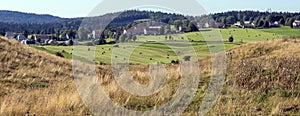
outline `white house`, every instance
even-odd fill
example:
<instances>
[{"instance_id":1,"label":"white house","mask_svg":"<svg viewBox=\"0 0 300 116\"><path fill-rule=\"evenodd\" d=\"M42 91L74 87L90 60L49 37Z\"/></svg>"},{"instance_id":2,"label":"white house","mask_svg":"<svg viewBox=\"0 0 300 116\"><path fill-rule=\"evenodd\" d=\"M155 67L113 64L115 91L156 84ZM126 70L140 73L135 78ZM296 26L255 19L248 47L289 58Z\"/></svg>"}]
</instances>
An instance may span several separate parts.
<instances>
[{"instance_id":1,"label":"white house","mask_svg":"<svg viewBox=\"0 0 300 116\"><path fill-rule=\"evenodd\" d=\"M255 24L253 22L249 21L244 21L243 29L244 28L251 28L255 27Z\"/></svg>"},{"instance_id":2,"label":"white house","mask_svg":"<svg viewBox=\"0 0 300 116\"><path fill-rule=\"evenodd\" d=\"M36 44L35 40L25 39L26 40L22 40L21 43L22 44L28 45L31 44Z\"/></svg>"},{"instance_id":3,"label":"white house","mask_svg":"<svg viewBox=\"0 0 300 116\"><path fill-rule=\"evenodd\" d=\"M15 36L16 35L11 32L6 32L5 37L10 38L14 38Z\"/></svg>"},{"instance_id":4,"label":"white house","mask_svg":"<svg viewBox=\"0 0 300 116\"><path fill-rule=\"evenodd\" d=\"M155 35L160 34L160 29L163 27L159 26L149 26L149 27L144 29L144 34L147 35Z\"/></svg>"},{"instance_id":5,"label":"white house","mask_svg":"<svg viewBox=\"0 0 300 116\"><path fill-rule=\"evenodd\" d=\"M210 27L209 23L205 23L203 27L205 28L209 28Z\"/></svg>"},{"instance_id":6,"label":"white house","mask_svg":"<svg viewBox=\"0 0 300 116\"><path fill-rule=\"evenodd\" d=\"M20 42L27 39L23 34L19 34L16 39Z\"/></svg>"},{"instance_id":7,"label":"white house","mask_svg":"<svg viewBox=\"0 0 300 116\"><path fill-rule=\"evenodd\" d=\"M295 20L293 23L293 27L298 27L300 24L300 20Z\"/></svg>"}]
</instances>

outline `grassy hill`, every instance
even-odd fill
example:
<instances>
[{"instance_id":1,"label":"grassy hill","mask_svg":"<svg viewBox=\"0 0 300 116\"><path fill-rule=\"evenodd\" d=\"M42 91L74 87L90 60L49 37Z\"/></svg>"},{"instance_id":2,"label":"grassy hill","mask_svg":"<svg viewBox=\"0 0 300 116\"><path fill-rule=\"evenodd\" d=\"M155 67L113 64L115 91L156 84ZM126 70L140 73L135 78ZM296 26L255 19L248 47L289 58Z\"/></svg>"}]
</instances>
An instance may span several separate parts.
<instances>
[{"instance_id":1,"label":"grassy hill","mask_svg":"<svg viewBox=\"0 0 300 116\"><path fill-rule=\"evenodd\" d=\"M226 82L221 93L222 93L217 104L211 112L211 114L226 115L296 115L300 113L300 103L299 99L300 95L300 57L299 40L293 39L289 40L285 39L285 40L262 42L249 43L249 44L238 46L227 52L233 55L228 55L228 64Z\"/></svg>"},{"instance_id":2,"label":"grassy hill","mask_svg":"<svg viewBox=\"0 0 300 116\"><path fill-rule=\"evenodd\" d=\"M208 114L213 115L295 115L300 113L299 97L300 93L300 51L299 47L300 41L296 39L272 40L262 42L253 42L231 48L227 51L227 74L224 87L222 88L221 95L216 104ZM0 63L2 67L0 71L1 76L0 80L1 91L0 102L1 106L0 115L23 115L27 112L34 113L38 115L84 115L92 113L85 108L80 98L72 81L72 66L69 60L50 55L23 45L11 40L1 37L0 40L1 49L0 54ZM116 103L129 109L140 110L147 110L151 109L155 106L160 106L168 101L176 91L177 86L180 78L180 67L174 65L164 64L168 76L166 83L161 91L149 97L142 97L131 95L118 86L113 77L110 66L103 65L97 66L98 78L108 96ZM206 89L210 79L210 59L208 55L206 58L199 59L201 76L199 88L192 102L184 114L185 115L191 115L196 114L200 106ZM149 70L149 65L133 65L129 67L134 79L140 83L147 84L150 77Z\"/></svg>"},{"instance_id":3,"label":"grassy hill","mask_svg":"<svg viewBox=\"0 0 300 116\"><path fill-rule=\"evenodd\" d=\"M53 55L49 55L45 53L20 44L16 41L2 37L0 37L0 61L1 59L0 66L1 66L0 73L0 115L25 115L28 111L31 114L35 113L39 115L41 114L54 115L61 115L63 114L68 115L85 113L84 105L82 103L77 93L72 81L72 67L70 61Z\"/></svg>"}]
</instances>

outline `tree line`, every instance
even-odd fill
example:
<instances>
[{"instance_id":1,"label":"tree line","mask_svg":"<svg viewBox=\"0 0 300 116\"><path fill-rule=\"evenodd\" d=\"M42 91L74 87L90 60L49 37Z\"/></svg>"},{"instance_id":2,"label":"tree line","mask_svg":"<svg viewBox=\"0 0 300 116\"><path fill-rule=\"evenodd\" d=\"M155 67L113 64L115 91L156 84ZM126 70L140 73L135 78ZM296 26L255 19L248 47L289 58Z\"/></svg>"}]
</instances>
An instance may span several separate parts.
<instances>
[{"instance_id":1,"label":"tree line","mask_svg":"<svg viewBox=\"0 0 300 116\"><path fill-rule=\"evenodd\" d=\"M268 12L250 11L232 11L228 12L225 12L212 14L200 16L195 17L194 20L196 22L207 22L211 23L216 22L221 22L225 24L226 25L231 25L237 22L239 22L242 24L246 21L248 21L253 22L256 26L256 28L264 27L265 28L270 27L269 22L273 22L277 21L279 24L287 26L291 26L294 21L296 20L300 20L300 13L280 12Z\"/></svg>"}]
</instances>

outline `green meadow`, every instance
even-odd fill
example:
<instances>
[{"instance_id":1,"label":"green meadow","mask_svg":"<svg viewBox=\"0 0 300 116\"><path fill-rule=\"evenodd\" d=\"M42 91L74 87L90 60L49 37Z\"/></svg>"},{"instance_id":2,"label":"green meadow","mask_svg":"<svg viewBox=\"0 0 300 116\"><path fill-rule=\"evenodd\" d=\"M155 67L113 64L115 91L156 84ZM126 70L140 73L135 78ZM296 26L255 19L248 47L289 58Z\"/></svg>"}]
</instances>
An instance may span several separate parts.
<instances>
[{"instance_id":1,"label":"green meadow","mask_svg":"<svg viewBox=\"0 0 300 116\"><path fill-rule=\"evenodd\" d=\"M229 49L236 46L250 42L265 41L270 41L283 38L288 36L289 37L293 36L296 37L300 36L300 29L292 29L288 27L280 27L282 28L260 29L243 29L239 28L217 29L203 29L198 32L194 32L181 34L168 35L150 36L139 36L136 42L121 43L117 44L120 46L111 45L83 46L41 46L33 45L32 47L46 52L51 54L55 54L60 53L64 58L72 59L72 55L76 55L75 54L87 59L93 59L93 55L95 58L95 62L100 63L111 64L111 62L116 63L146 64L150 64L158 62L165 63L171 63L172 60L182 60L186 56L191 56L191 60L197 60L197 59L209 56L212 53L220 51L225 49ZM234 42L230 43L227 39L231 36L234 37Z\"/></svg>"}]
</instances>

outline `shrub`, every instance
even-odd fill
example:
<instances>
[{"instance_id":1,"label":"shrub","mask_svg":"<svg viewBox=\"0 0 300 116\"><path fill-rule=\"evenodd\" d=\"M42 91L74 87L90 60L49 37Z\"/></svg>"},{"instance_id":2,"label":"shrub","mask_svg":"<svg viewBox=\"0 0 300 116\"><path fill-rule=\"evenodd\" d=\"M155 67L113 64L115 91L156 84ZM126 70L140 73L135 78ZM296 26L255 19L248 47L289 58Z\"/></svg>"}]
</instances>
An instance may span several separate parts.
<instances>
[{"instance_id":1,"label":"shrub","mask_svg":"<svg viewBox=\"0 0 300 116\"><path fill-rule=\"evenodd\" d=\"M56 52L55 55L60 57L64 58L63 54L59 52Z\"/></svg>"},{"instance_id":2,"label":"shrub","mask_svg":"<svg viewBox=\"0 0 300 116\"><path fill-rule=\"evenodd\" d=\"M172 60L171 63L174 64L175 64L175 60Z\"/></svg>"},{"instance_id":3,"label":"shrub","mask_svg":"<svg viewBox=\"0 0 300 116\"><path fill-rule=\"evenodd\" d=\"M171 63L174 64L179 64L179 60L174 61L176 60L172 60Z\"/></svg>"},{"instance_id":4,"label":"shrub","mask_svg":"<svg viewBox=\"0 0 300 116\"><path fill-rule=\"evenodd\" d=\"M183 60L184 58L184 61L190 61L191 56L184 56Z\"/></svg>"},{"instance_id":5,"label":"shrub","mask_svg":"<svg viewBox=\"0 0 300 116\"><path fill-rule=\"evenodd\" d=\"M118 48L119 46L120 45L115 45L112 47Z\"/></svg>"},{"instance_id":6,"label":"shrub","mask_svg":"<svg viewBox=\"0 0 300 116\"><path fill-rule=\"evenodd\" d=\"M231 35L228 40L229 42L233 42L234 40L234 39Z\"/></svg>"}]
</instances>

